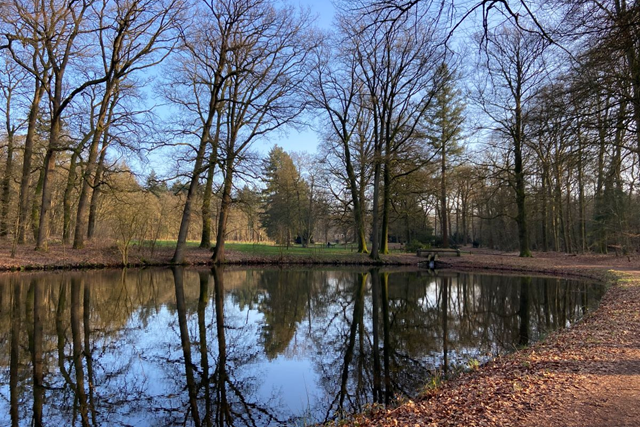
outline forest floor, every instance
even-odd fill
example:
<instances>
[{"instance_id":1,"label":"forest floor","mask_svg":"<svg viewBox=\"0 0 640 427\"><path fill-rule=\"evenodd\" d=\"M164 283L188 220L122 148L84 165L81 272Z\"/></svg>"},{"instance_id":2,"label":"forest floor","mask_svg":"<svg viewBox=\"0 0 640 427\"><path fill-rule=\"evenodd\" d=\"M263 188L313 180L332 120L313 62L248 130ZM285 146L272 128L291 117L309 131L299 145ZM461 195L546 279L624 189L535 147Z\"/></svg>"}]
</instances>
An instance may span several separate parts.
<instances>
[{"instance_id":1,"label":"forest floor","mask_svg":"<svg viewBox=\"0 0 640 427\"><path fill-rule=\"evenodd\" d=\"M627 256L603 255L571 255L556 253L535 253L533 258L519 258L516 253L464 248L462 257L441 257L437 267L462 271L466 270L557 275L594 279L610 285L598 308L572 328L551 334L542 341L510 355L501 357L472 371L445 382L418 399L406 402L394 408L378 408L357 416L349 421L353 426L594 426L640 426L640 255ZM82 250L73 250L62 245L51 245L49 252L36 252L30 247L20 246L12 259L10 245L0 241L0 270L106 267L122 266L121 254L115 246L91 245ZM369 261L365 254L325 255L315 253L305 256L289 256L284 252L277 256L254 255L229 250L228 261L239 264L280 263L364 264ZM168 264L174 249L165 247L151 252L149 248L134 248L128 261L134 265L155 265ZM206 264L210 261L211 251L190 247L185 258L191 264ZM386 264L416 265L421 259L412 254L384 256Z\"/></svg>"}]
</instances>

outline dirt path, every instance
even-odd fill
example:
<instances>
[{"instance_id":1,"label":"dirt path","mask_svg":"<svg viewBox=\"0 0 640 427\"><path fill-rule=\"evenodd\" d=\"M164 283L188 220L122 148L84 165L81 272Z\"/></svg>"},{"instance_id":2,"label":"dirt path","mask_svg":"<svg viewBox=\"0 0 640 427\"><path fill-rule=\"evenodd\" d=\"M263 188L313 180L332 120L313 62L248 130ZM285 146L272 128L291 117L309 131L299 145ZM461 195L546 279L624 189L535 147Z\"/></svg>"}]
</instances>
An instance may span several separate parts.
<instances>
[{"instance_id":1,"label":"dirt path","mask_svg":"<svg viewBox=\"0 0 640 427\"><path fill-rule=\"evenodd\" d=\"M640 426L640 259L618 258L611 256L569 256L561 254L538 254L534 259L521 259L514 255L478 251L460 258L447 258L439 265L462 270L477 268L501 271L537 272L588 277L611 280L613 269L621 276L606 294L597 310L573 328L553 334L544 341L520 352L498 359L475 371L450 382L419 401L410 402L391 410L383 410L357 418L352 425L401 426L595 426Z\"/></svg>"}]
</instances>

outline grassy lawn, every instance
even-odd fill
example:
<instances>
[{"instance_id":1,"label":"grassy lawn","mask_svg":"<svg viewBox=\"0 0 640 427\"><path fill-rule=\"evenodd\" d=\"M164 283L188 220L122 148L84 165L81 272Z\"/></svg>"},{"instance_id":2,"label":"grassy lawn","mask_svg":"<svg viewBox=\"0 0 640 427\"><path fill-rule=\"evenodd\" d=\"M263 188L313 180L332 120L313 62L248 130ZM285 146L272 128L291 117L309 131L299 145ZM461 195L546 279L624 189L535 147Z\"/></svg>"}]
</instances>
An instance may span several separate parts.
<instances>
[{"instance_id":1,"label":"grassy lawn","mask_svg":"<svg viewBox=\"0 0 640 427\"><path fill-rule=\"evenodd\" d=\"M177 240L157 240L155 244L156 248L175 248ZM199 246L199 241L187 241L186 246L190 248L195 248ZM149 246L153 243L152 242L147 240L143 242L145 246Z\"/></svg>"},{"instance_id":2,"label":"grassy lawn","mask_svg":"<svg viewBox=\"0 0 640 427\"><path fill-rule=\"evenodd\" d=\"M270 255L274 256L285 255L332 255L351 254L357 252L357 246L353 245L340 245L328 247L325 245L315 245L305 248L300 245L291 245L287 248L286 246L263 244L259 243L226 243L225 247L231 250L258 255Z\"/></svg>"}]
</instances>

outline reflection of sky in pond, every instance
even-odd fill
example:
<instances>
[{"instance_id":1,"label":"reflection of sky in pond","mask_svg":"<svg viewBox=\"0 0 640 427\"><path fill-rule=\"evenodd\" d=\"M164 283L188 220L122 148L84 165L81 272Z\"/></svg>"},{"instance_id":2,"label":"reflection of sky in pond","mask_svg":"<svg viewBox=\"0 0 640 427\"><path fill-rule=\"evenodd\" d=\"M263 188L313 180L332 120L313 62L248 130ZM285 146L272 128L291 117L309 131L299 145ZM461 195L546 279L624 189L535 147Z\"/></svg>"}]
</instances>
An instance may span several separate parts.
<instances>
[{"instance_id":1,"label":"reflection of sky in pond","mask_svg":"<svg viewBox=\"0 0 640 427\"><path fill-rule=\"evenodd\" d=\"M601 297L602 287L568 280L463 274L433 277L423 271L378 273L374 270L231 270L224 273L224 336L218 336L215 278L208 272L186 270L175 275L170 270L147 270L75 272L53 275L22 275L10 280L0 276L0 425L10 425L11 397L17 398L19 425L31 425L34 406L42 405L46 425L70 425L85 413L87 424L118 426L199 425L209 418L213 425L224 423L235 425L274 425L322 421L343 412L359 411L372 402L415 393L439 370L455 371L466 368L472 360L482 361L531 341L557 327L571 324ZM42 289L41 317L44 400L36 400L30 340L33 333L33 283ZM74 292L78 303L75 317L71 316L69 296ZM176 286L182 286L183 302L177 303ZM179 318L185 319L186 337L181 331ZM84 394L76 388L77 381L84 381ZM11 350L16 350L20 360L13 360ZM174 277L182 277L181 285L176 284ZM17 294L17 312L12 301ZM81 358L74 359L74 349Z\"/></svg>"},{"instance_id":2,"label":"reflection of sky in pond","mask_svg":"<svg viewBox=\"0 0 640 427\"><path fill-rule=\"evenodd\" d=\"M293 414L304 414L308 409L311 402L315 401L318 397L314 391L314 385L318 380L313 369L313 363L307 359L300 359L283 356L279 356L273 360L266 366L263 385L257 392L262 395L268 395L274 392L278 393L282 401Z\"/></svg>"}]
</instances>

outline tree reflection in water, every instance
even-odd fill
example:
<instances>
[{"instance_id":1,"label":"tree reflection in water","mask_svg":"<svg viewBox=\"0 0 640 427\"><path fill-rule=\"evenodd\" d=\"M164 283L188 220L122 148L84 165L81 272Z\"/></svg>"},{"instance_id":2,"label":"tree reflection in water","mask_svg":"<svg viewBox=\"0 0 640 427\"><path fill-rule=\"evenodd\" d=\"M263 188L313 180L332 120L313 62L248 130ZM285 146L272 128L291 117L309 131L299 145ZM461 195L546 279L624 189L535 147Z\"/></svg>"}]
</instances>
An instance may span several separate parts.
<instances>
[{"instance_id":1,"label":"tree reflection in water","mask_svg":"<svg viewBox=\"0 0 640 427\"><path fill-rule=\"evenodd\" d=\"M22 294L21 289L22 287L17 278L13 277L8 282L8 286L10 286L12 291L12 297L10 321L10 365L9 369L10 405L10 409L11 427L17 427L19 424L19 392L18 388L19 384L20 345L20 337L22 322L21 314L22 302Z\"/></svg>"},{"instance_id":2,"label":"tree reflection in water","mask_svg":"<svg viewBox=\"0 0 640 427\"><path fill-rule=\"evenodd\" d=\"M551 330L571 324L598 300L604 290L596 285L559 279L453 274L434 276L426 271L360 270L260 269L218 268L200 271L177 267L171 270L145 270L44 273L0 276L0 419L0 425L166 426L177 425L208 426L301 424L338 418L350 412L362 410L369 403L391 404L396 397L412 395L429 381L430 375L446 375L463 369L472 358L481 361L530 343Z\"/></svg>"}]
</instances>

